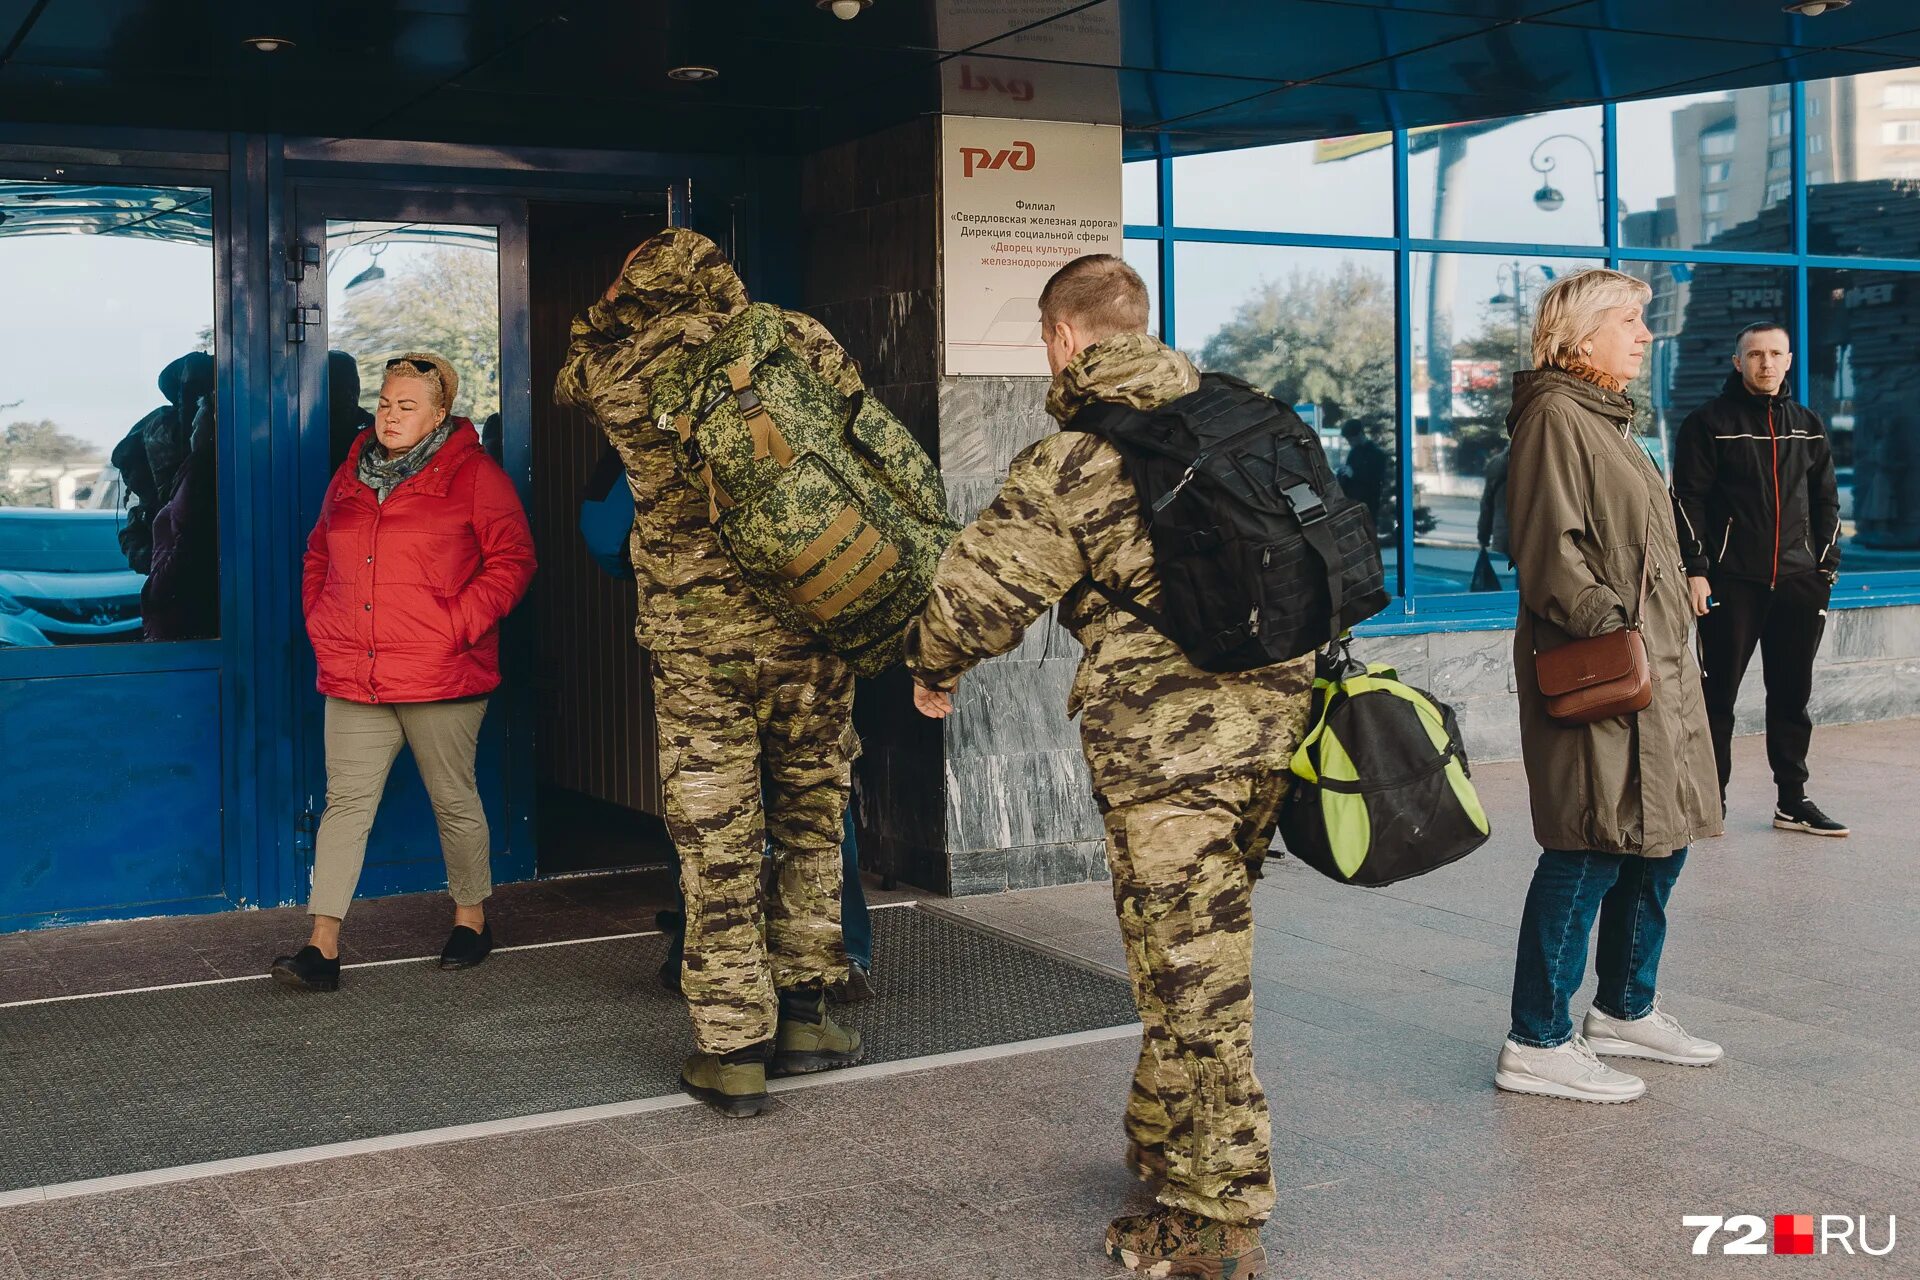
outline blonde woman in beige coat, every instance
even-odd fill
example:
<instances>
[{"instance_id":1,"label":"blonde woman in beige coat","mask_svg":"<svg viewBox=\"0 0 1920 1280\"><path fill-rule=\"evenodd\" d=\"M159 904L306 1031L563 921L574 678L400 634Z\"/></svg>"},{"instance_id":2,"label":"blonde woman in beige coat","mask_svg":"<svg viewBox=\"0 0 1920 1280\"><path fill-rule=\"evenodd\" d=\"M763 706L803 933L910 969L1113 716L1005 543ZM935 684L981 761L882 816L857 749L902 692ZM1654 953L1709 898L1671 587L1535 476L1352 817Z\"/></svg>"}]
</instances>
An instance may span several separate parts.
<instances>
[{"instance_id":1,"label":"blonde woman in beige coat","mask_svg":"<svg viewBox=\"0 0 1920 1280\"><path fill-rule=\"evenodd\" d=\"M1514 645L1522 742L1536 836L1543 847L1521 920L1509 1036L1499 1055L1495 1083L1502 1090L1590 1102L1627 1102L1644 1094L1644 1081L1600 1061L1602 1055L1706 1067L1722 1057L1721 1046L1687 1033L1656 999L1669 896L1694 840L1721 832L1717 777L1697 665L1690 650L1693 616L1665 481L1631 431L1634 406L1623 390L1639 372L1651 337L1641 314L1650 292L1643 282L1617 272L1591 269L1559 280L1542 295L1533 341L1535 369L1514 375L1508 494L1511 554L1516 563L1521 601ZM1586 725L1565 725L1549 717L1535 677L1534 654L1631 625L1641 627L1654 689L1645 711ZM1568 1004L1583 983L1588 942L1598 916L1595 1003L1576 1032ZM1644 569L1648 588L1643 612L1635 616Z\"/></svg>"}]
</instances>

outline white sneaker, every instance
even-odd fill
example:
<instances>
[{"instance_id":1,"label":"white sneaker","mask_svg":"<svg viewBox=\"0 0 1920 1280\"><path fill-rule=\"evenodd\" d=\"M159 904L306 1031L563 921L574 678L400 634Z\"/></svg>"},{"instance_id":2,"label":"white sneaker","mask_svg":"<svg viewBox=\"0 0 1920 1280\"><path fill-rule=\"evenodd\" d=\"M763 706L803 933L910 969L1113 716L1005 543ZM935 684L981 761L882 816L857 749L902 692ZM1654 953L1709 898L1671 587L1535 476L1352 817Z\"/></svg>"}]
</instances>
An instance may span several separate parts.
<instances>
[{"instance_id":1,"label":"white sneaker","mask_svg":"<svg viewBox=\"0 0 1920 1280\"><path fill-rule=\"evenodd\" d=\"M1600 1104L1626 1103L1641 1097L1646 1091L1644 1080L1602 1063L1578 1033L1571 1040L1553 1048L1527 1046L1508 1039L1500 1050L1494 1082L1498 1090Z\"/></svg>"},{"instance_id":2,"label":"white sneaker","mask_svg":"<svg viewBox=\"0 0 1920 1280\"><path fill-rule=\"evenodd\" d=\"M1583 1022L1583 1034L1596 1054L1643 1059L1684 1066L1703 1067L1719 1062L1725 1053L1721 1045L1689 1034L1674 1017L1660 1008L1657 1001L1647 1015L1635 1020L1615 1019L1596 1009L1590 1009Z\"/></svg>"}]
</instances>

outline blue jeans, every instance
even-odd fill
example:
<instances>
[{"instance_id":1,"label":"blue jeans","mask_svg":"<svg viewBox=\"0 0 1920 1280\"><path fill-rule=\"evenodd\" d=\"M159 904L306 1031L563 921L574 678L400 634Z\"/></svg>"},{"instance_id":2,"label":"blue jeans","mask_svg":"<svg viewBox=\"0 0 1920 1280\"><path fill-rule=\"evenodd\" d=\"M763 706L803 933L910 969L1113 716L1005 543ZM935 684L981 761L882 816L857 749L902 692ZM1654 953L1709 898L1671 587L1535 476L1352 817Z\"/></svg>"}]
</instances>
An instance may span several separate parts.
<instances>
[{"instance_id":1,"label":"blue jeans","mask_svg":"<svg viewBox=\"0 0 1920 1280\"><path fill-rule=\"evenodd\" d=\"M1651 1010L1656 992L1658 967L1667 929L1666 904L1687 857L1683 848L1664 858L1544 849L1528 891L1520 927L1511 1008L1511 1038L1518 1043L1547 1049L1569 1041L1575 1033L1568 1005L1584 981L1588 940L1598 913L1599 933L1595 959L1598 982L1594 1006L1610 1017L1629 1020L1644 1017Z\"/></svg>"},{"instance_id":2,"label":"blue jeans","mask_svg":"<svg viewBox=\"0 0 1920 1280\"><path fill-rule=\"evenodd\" d=\"M854 823L850 808L845 819L845 834L843 842L843 870L842 923L844 944L849 960L870 971L872 967L873 939L871 920L860 875Z\"/></svg>"}]
</instances>

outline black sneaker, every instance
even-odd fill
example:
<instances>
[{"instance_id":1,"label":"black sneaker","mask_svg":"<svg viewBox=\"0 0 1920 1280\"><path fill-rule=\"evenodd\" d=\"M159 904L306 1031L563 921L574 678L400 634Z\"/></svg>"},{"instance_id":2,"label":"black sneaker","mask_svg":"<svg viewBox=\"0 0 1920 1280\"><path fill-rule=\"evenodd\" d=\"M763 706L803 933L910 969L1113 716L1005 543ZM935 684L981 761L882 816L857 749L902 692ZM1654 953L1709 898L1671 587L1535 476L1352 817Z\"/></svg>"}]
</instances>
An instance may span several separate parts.
<instances>
[{"instance_id":1,"label":"black sneaker","mask_svg":"<svg viewBox=\"0 0 1920 1280\"><path fill-rule=\"evenodd\" d=\"M1803 832L1825 837L1845 837L1851 834L1848 827L1832 819L1810 800L1802 798L1794 801L1782 801L1777 805L1773 818L1773 826L1778 829Z\"/></svg>"},{"instance_id":2,"label":"black sneaker","mask_svg":"<svg viewBox=\"0 0 1920 1280\"><path fill-rule=\"evenodd\" d=\"M270 968L270 975L281 984L303 990L330 992L337 991L340 979L341 961L337 958L329 959L323 956L315 946L307 945L291 956L277 956Z\"/></svg>"},{"instance_id":3,"label":"black sneaker","mask_svg":"<svg viewBox=\"0 0 1920 1280\"><path fill-rule=\"evenodd\" d=\"M439 966L442 970L460 970L476 966L487 958L493 947L490 922L486 922L480 932L463 925L456 925L452 930L441 955Z\"/></svg>"},{"instance_id":4,"label":"black sneaker","mask_svg":"<svg viewBox=\"0 0 1920 1280\"><path fill-rule=\"evenodd\" d=\"M870 969L856 961L850 961L846 977L828 987L829 996L835 1003L848 1004L861 1002L871 999L876 993Z\"/></svg>"}]
</instances>

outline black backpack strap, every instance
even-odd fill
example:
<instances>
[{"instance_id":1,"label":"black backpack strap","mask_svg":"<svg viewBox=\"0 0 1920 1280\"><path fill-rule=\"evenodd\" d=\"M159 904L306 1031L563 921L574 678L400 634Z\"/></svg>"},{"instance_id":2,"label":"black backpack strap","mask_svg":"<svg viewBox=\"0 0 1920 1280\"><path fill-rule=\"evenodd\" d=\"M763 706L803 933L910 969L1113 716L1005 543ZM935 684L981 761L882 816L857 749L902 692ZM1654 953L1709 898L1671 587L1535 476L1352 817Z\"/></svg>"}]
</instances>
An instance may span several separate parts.
<instances>
[{"instance_id":1,"label":"black backpack strap","mask_svg":"<svg viewBox=\"0 0 1920 1280\"><path fill-rule=\"evenodd\" d=\"M1089 576L1088 581L1096 591L1114 607L1128 613L1145 622L1164 635L1168 633L1168 626L1163 615L1140 604L1132 594L1109 586Z\"/></svg>"},{"instance_id":2,"label":"black backpack strap","mask_svg":"<svg viewBox=\"0 0 1920 1280\"><path fill-rule=\"evenodd\" d=\"M1118 424L1129 419L1149 416L1142 411L1127 405L1105 401L1095 401L1080 410L1062 426L1063 430L1078 431L1109 438Z\"/></svg>"},{"instance_id":3,"label":"black backpack strap","mask_svg":"<svg viewBox=\"0 0 1920 1280\"><path fill-rule=\"evenodd\" d=\"M1281 495L1295 515L1305 540L1322 562L1328 590L1331 633L1329 642L1337 642L1343 629L1340 621L1344 598L1344 563L1335 544L1328 521L1329 512L1322 498L1304 481L1283 488Z\"/></svg>"}]
</instances>

